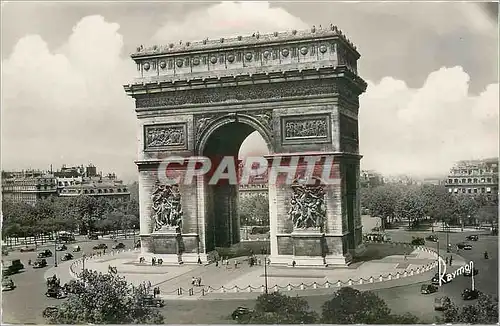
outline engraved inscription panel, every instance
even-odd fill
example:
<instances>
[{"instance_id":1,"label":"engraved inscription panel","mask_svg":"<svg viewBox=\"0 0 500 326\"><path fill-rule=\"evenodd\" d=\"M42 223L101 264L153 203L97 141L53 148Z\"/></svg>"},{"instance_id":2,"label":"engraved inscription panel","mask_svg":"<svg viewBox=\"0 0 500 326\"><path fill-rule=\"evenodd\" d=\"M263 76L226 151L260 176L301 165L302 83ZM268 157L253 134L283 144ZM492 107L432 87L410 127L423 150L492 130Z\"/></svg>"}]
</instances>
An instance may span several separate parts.
<instances>
[{"instance_id":1,"label":"engraved inscription panel","mask_svg":"<svg viewBox=\"0 0 500 326\"><path fill-rule=\"evenodd\" d=\"M315 143L320 142L330 142L330 116L326 114L302 117L304 116L287 116L282 118L282 143L313 142Z\"/></svg>"},{"instance_id":2,"label":"engraved inscription panel","mask_svg":"<svg viewBox=\"0 0 500 326\"><path fill-rule=\"evenodd\" d=\"M169 149L187 149L187 143L186 139L187 135L187 125L184 123L178 123L174 124L150 125L144 126L144 145L146 150Z\"/></svg>"}]
</instances>

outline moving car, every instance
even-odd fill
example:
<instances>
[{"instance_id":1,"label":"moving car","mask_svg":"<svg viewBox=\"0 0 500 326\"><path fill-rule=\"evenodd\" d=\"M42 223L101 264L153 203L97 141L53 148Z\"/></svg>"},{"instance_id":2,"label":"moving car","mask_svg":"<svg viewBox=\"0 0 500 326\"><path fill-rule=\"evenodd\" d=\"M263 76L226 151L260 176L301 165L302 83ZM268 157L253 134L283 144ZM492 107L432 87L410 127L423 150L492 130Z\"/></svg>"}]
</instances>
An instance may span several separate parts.
<instances>
[{"instance_id":1,"label":"moving car","mask_svg":"<svg viewBox=\"0 0 500 326\"><path fill-rule=\"evenodd\" d=\"M435 285L439 285L439 275L437 272L431 280L431 283ZM449 282L448 282L448 278L446 276L441 280L442 284L447 284L447 283L451 282L452 278L451 277Z\"/></svg>"},{"instance_id":2,"label":"moving car","mask_svg":"<svg viewBox=\"0 0 500 326\"><path fill-rule=\"evenodd\" d=\"M42 258L38 258L33 264L33 268L42 268L47 266L47 263L46 259Z\"/></svg>"},{"instance_id":3,"label":"moving car","mask_svg":"<svg viewBox=\"0 0 500 326\"><path fill-rule=\"evenodd\" d=\"M457 249L463 249L465 247L466 243L460 242L462 243L459 243L456 245Z\"/></svg>"},{"instance_id":4,"label":"moving car","mask_svg":"<svg viewBox=\"0 0 500 326\"><path fill-rule=\"evenodd\" d=\"M21 254L22 253L27 252L33 252L37 249L36 248L35 246L26 246L20 249Z\"/></svg>"},{"instance_id":5,"label":"moving car","mask_svg":"<svg viewBox=\"0 0 500 326\"><path fill-rule=\"evenodd\" d=\"M63 251L67 250L66 244L65 246L64 244L62 245L57 246L56 251Z\"/></svg>"},{"instance_id":6,"label":"moving car","mask_svg":"<svg viewBox=\"0 0 500 326\"><path fill-rule=\"evenodd\" d=\"M463 246L463 250L472 250L472 245L468 244L465 244L464 248Z\"/></svg>"},{"instance_id":7,"label":"moving car","mask_svg":"<svg viewBox=\"0 0 500 326\"><path fill-rule=\"evenodd\" d=\"M89 236L88 234L88 239L91 240L98 240L98 235L96 234L90 234Z\"/></svg>"},{"instance_id":8,"label":"moving car","mask_svg":"<svg viewBox=\"0 0 500 326\"><path fill-rule=\"evenodd\" d=\"M428 235L430 236L426 237L426 240L433 242L437 242L438 241L438 237L435 235Z\"/></svg>"},{"instance_id":9,"label":"moving car","mask_svg":"<svg viewBox=\"0 0 500 326\"><path fill-rule=\"evenodd\" d=\"M480 292L476 289L472 290L472 289L467 288L462 292L462 296L463 300L473 300L478 298Z\"/></svg>"},{"instance_id":10,"label":"moving car","mask_svg":"<svg viewBox=\"0 0 500 326\"><path fill-rule=\"evenodd\" d=\"M73 252L79 252L81 249L82 248L78 245L74 246L73 247Z\"/></svg>"},{"instance_id":11,"label":"moving car","mask_svg":"<svg viewBox=\"0 0 500 326\"><path fill-rule=\"evenodd\" d=\"M113 244L112 249L123 249L125 248L125 244L121 243L119 243L114 245Z\"/></svg>"},{"instance_id":12,"label":"moving car","mask_svg":"<svg viewBox=\"0 0 500 326\"><path fill-rule=\"evenodd\" d=\"M49 249L45 249L47 250L44 250L38 253L37 257L40 258L52 257L52 253Z\"/></svg>"},{"instance_id":13,"label":"moving car","mask_svg":"<svg viewBox=\"0 0 500 326\"><path fill-rule=\"evenodd\" d=\"M435 298L434 303L434 309L438 311L440 311L447 310L448 308L451 304L451 300L449 297L445 296L443 297L441 297Z\"/></svg>"},{"instance_id":14,"label":"moving car","mask_svg":"<svg viewBox=\"0 0 500 326\"><path fill-rule=\"evenodd\" d=\"M424 294L429 294L434 293L438 291L438 286L437 286L433 284L425 284L421 286L421 293Z\"/></svg>"},{"instance_id":15,"label":"moving car","mask_svg":"<svg viewBox=\"0 0 500 326\"><path fill-rule=\"evenodd\" d=\"M61 259L63 261L65 261L73 259L73 255L70 253L66 253L66 255L65 253Z\"/></svg>"},{"instance_id":16,"label":"moving car","mask_svg":"<svg viewBox=\"0 0 500 326\"><path fill-rule=\"evenodd\" d=\"M3 277L2 282L2 292L5 291L9 291L14 289L15 287L15 285L13 281L10 277Z\"/></svg>"},{"instance_id":17,"label":"moving car","mask_svg":"<svg viewBox=\"0 0 500 326\"><path fill-rule=\"evenodd\" d=\"M479 237L478 239L478 235L470 235L466 237L467 240L472 241L478 241Z\"/></svg>"},{"instance_id":18,"label":"moving car","mask_svg":"<svg viewBox=\"0 0 500 326\"><path fill-rule=\"evenodd\" d=\"M465 270L463 275L466 276L470 277L470 276L474 275L474 276L478 274L478 269L474 268L472 269L474 270L467 269L469 270Z\"/></svg>"},{"instance_id":19,"label":"moving car","mask_svg":"<svg viewBox=\"0 0 500 326\"><path fill-rule=\"evenodd\" d=\"M107 249L108 248L106 244L102 243L99 244L93 247L94 250L105 249Z\"/></svg>"},{"instance_id":20,"label":"moving car","mask_svg":"<svg viewBox=\"0 0 500 326\"><path fill-rule=\"evenodd\" d=\"M425 240L424 238L416 237L411 237L413 238L411 242L411 244L417 246L421 245L425 245Z\"/></svg>"},{"instance_id":21,"label":"moving car","mask_svg":"<svg viewBox=\"0 0 500 326\"><path fill-rule=\"evenodd\" d=\"M46 296L58 299L62 299L67 297L67 295L63 290L62 288L57 288L53 287L55 288L49 288L46 293Z\"/></svg>"},{"instance_id":22,"label":"moving car","mask_svg":"<svg viewBox=\"0 0 500 326\"><path fill-rule=\"evenodd\" d=\"M159 298L155 298L155 297L151 295L147 295L143 297L143 302L145 306L154 307L164 307L164 300L163 300Z\"/></svg>"},{"instance_id":23,"label":"moving car","mask_svg":"<svg viewBox=\"0 0 500 326\"><path fill-rule=\"evenodd\" d=\"M19 259L16 259L9 262L5 265L2 268L2 274L5 275L11 275L17 273L21 270L24 269L24 266Z\"/></svg>"},{"instance_id":24,"label":"moving car","mask_svg":"<svg viewBox=\"0 0 500 326\"><path fill-rule=\"evenodd\" d=\"M244 318L249 316L253 311L254 310L245 307L241 307L241 306L234 310L231 316L233 320L236 320Z\"/></svg>"}]
</instances>

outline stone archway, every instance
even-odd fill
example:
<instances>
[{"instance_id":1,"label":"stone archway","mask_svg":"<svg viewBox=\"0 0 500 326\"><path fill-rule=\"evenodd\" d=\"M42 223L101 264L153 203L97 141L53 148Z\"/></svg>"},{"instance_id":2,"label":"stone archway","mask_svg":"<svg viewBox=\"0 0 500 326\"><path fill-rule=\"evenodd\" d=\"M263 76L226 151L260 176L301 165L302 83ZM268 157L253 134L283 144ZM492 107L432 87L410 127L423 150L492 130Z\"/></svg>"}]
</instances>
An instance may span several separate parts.
<instances>
[{"instance_id":1,"label":"stone archway","mask_svg":"<svg viewBox=\"0 0 500 326\"><path fill-rule=\"evenodd\" d=\"M222 188L220 194L207 188L205 176L196 176L193 182L180 182L174 189L161 184L163 169L173 156L181 158L172 169L187 180L191 176L189 166L197 155L232 155L245 134L257 130L267 142L270 154L266 157L270 165L278 161L292 169L303 169L308 159L315 159L320 167L333 169L335 182L321 185L326 209L321 228L293 223L294 188L290 184L269 180L269 187L271 260L273 264L319 265L348 263L352 252L360 249L362 244L359 199L359 146L358 127L359 95L366 90L366 83L358 76L357 61L360 56L355 47L336 27L324 30L298 31L189 43L164 47L140 48L131 56L137 66L138 78L124 89L135 100L137 116L140 122L138 167L139 173L142 254L160 256L167 261L197 262L200 258L203 262L212 248L209 229L224 223L220 244L228 245L238 240L230 208L220 214L226 217L211 224L209 215L214 213L215 201L210 197L233 198L230 187ZM312 205L310 194L302 197L300 205ZM234 135L224 141L216 138ZM310 210L305 210L300 214L310 214ZM305 187L303 193L313 191Z\"/></svg>"}]
</instances>

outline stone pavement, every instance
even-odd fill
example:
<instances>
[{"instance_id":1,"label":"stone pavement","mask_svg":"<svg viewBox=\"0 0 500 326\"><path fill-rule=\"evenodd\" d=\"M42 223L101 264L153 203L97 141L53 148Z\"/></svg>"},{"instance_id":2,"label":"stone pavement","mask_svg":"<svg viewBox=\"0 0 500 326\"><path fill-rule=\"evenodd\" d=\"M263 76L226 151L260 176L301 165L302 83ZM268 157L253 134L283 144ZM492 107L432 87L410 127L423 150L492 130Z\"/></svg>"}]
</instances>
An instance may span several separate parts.
<instances>
[{"instance_id":1,"label":"stone pavement","mask_svg":"<svg viewBox=\"0 0 500 326\"><path fill-rule=\"evenodd\" d=\"M223 299L249 297L254 297L263 292L265 283L264 266L256 266L250 267L243 257L239 259L241 263L238 268L234 267L234 258L228 267L222 266L217 267L213 264L207 265L172 265L154 266L138 263L139 252L129 251L113 253L103 256L86 259L85 268L102 272L107 272L109 266L116 267L119 274L123 275L128 281L136 285L146 282L150 282L152 287L159 286L163 299ZM267 281L269 291L279 290L293 293L298 291L310 295L319 295L323 292L331 293L332 289L341 286L353 286L362 289L372 289L399 286L428 281L435 272L436 255L434 251L422 247L414 250L406 258L402 255L387 256L382 259L356 263L346 267L315 268L285 267L267 266ZM65 267L69 271L71 265L73 276L81 271L82 267L81 261L75 261ZM202 287L191 286L192 277L202 277ZM454 261L454 266L461 266L464 262L458 255ZM57 274L64 283L69 273L66 276ZM54 273L49 270L45 273L49 276Z\"/></svg>"}]
</instances>

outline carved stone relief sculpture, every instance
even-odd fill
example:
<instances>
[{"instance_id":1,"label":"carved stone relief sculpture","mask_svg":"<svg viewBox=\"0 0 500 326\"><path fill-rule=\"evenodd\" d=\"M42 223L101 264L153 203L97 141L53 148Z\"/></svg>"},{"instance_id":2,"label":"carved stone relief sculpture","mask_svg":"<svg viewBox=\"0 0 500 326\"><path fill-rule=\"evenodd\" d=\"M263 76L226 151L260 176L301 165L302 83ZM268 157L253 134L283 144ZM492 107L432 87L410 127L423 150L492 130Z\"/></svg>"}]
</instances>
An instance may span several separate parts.
<instances>
[{"instance_id":1,"label":"carved stone relief sculpture","mask_svg":"<svg viewBox=\"0 0 500 326\"><path fill-rule=\"evenodd\" d=\"M302 184L296 181L292 186L293 194L290 203L291 207L288 213L289 217L292 221L295 229L323 229L326 216L325 191L321 185L312 185Z\"/></svg>"},{"instance_id":2,"label":"carved stone relief sculpture","mask_svg":"<svg viewBox=\"0 0 500 326\"><path fill-rule=\"evenodd\" d=\"M152 217L154 220L154 231L158 231L164 229L180 229L182 226L182 222L183 214L181 202L181 196L178 185L166 185L156 184L155 189L151 197L152 201Z\"/></svg>"},{"instance_id":3,"label":"carved stone relief sculpture","mask_svg":"<svg viewBox=\"0 0 500 326\"><path fill-rule=\"evenodd\" d=\"M293 119L285 120L284 125L284 138L287 140L299 139L304 138L321 138L328 137L328 122L326 118L316 118L312 119Z\"/></svg>"},{"instance_id":4,"label":"carved stone relief sculpture","mask_svg":"<svg viewBox=\"0 0 500 326\"><path fill-rule=\"evenodd\" d=\"M150 126L145 126L145 147L148 148L168 147L175 146L185 146L186 134L185 126L181 124L177 125L172 125Z\"/></svg>"}]
</instances>

